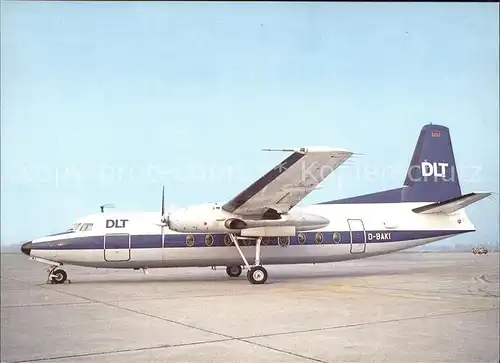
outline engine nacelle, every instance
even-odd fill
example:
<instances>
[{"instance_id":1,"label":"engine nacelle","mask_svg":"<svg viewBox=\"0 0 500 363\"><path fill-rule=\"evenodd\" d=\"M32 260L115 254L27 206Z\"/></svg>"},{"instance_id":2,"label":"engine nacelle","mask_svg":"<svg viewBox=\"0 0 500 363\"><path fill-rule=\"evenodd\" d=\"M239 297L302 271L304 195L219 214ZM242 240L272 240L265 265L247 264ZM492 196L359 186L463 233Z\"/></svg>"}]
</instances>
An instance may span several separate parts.
<instances>
[{"instance_id":1,"label":"engine nacelle","mask_svg":"<svg viewBox=\"0 0 500 363\"><path fill-rule=\"evenodd\" d=\"M230 218L225 221L224 226L231 230L241 230L250 228L273 227L295 227L299 230L308 230L321 228L326 226L330 223L328 219L315 215L310 215L303 214L299 215L284 215L282 219L261 220L257 220L237 218Z\"/></svg>"},{"instance_id":2,"label":"engine nacelle","mask_svg":"<svg viewBox=\"0 0 500 363\"><path fill-rule=\"evenodd\" d=\"M219 232L220 229L225 230L224 226L220 224L220 220L224 221L226 218L220 218L220 209L217 209L215 205L211 204L203 204L201 205L193 206L176 210L169 215L169 228L177 232L188 233Z\"/></svg>"},{"instance_id":3,"label":"engine nacelle","mask_svg":"<svg viewBox=\"0 0 500 363\"><path fill-rule=\"evenodd\" d=\"M322 228L329 224L329 220L323 217L317 215L301 213L283 214L280 219L251 219L239 216L235 216L218 208L211 205L201 205L178 210L172 213L169 218L170 228L175 231L185 233L224 233L240 231L251 228L282 227L293 227L298 231L304 231Z\"/></svg>"},{"instance_id":4,"label":"engine nacelle","mask_svg":"<svg viewBox=\"0 0 500 363\"><path fill-rule=\"evenodd\" d=\"M229 230L239 230L243 229L248 228L248 224L244 221L240 219L236 218L229 218L224 222L224 226Z\"/></svg>"}]
</instances>

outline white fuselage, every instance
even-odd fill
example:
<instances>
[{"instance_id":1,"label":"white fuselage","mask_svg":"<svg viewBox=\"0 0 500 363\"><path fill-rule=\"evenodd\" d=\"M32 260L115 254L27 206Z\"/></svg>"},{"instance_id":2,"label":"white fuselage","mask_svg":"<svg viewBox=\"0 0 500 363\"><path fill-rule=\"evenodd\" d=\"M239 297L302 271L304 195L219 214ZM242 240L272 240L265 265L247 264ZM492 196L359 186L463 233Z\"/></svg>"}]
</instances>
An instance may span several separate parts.
<instances>
[{"instance_id":1,"label":"white fuselage","mask_svg":"<svg viewBox=\"0 0 500 363\"><path fill-rule=\"evenodd\" d=\"M323 228L299 230L291 237L264 239L261 248L261 260L263 264L296 264L333 262L361 258L389 253L422 245L466 232L475 231L474 227L463 210L450 214L416 214L412 209L427 203L376 203L372 204L321 204L293 208L296 212L323 217L330 222ZM192 233L176 232L160 225L159 212L145 213L102 213L82 218L80 223L93 223L91 231L80 231L44 237L33 241L31 256L59 263L101 268L150 268L204 266L225 266L242 265L242 260L235 246L231 245L226 233L208 230ZM249 263L253 263L256 249L253 241L249 239L240 241L241 248Z\"/></svg>"}]
</instances>

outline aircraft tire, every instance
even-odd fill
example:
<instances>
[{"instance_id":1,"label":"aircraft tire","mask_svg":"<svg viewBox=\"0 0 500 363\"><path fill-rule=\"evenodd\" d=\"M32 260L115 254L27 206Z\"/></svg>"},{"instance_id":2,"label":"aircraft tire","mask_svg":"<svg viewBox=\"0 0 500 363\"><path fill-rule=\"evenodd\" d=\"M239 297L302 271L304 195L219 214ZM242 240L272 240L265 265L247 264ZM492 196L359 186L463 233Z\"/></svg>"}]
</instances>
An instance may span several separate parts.
<instances>
[{"instance_id":1,"label":"aircraft tire","mask_svg":"<svg viewBox=\"0 0 500 363\"><path fill-rule=\"evenodd\" d=\"M241 275L242 271L242 270L241 266L227 266L226 268L226 272L229 277L238 277Z\"/></svg>"},{"instance_id":2,"label":"aircraft tire","mask_svg":"<svg viewBox=\"0 0 500 363\"><path fill-rule=\"evenodd\" d=\"M264 267L260 266L253 266L247 273L247 278L251 284L263 284L267 281L268 275L267 271Z\"/></svg>"},{"instance_id":3,"label":"aircraft tire","mask_svg":"<svg viewBox=\"0 0 500 363\"><path fill-rule=\"evenodd\" d=\"M64 270L60 269L57 269L51 273L54 275L51 279L54 284L61 284L65 282L67 278L67 274Z\"/></svg>"}]
</instances>

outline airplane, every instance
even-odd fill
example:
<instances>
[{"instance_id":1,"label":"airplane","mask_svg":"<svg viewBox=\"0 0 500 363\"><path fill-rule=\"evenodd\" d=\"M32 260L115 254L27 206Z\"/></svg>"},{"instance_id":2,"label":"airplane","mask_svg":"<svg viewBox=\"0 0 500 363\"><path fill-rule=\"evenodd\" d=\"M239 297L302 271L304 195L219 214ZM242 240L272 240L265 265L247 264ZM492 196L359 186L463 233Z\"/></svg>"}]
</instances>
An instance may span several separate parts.
<instances>
[{"instance_id":1,"label":"airplane","mask_svg":"<svg viewBox=\"0 0 500 363\"><path fill-rule=\"evenodd\" d=\"M297 205L330 174L355 154L349 150L324 147L315 147L284 150L292 152L286 159L230 200L220 203L207 203L181 208L165 213L165 196L163 187L161 212L104 212L88 215L76 221L68 230L26 242L21 247L21 251L32 259L49 265L47 282L61 284L67 280L67 274L60 266L73 265L97 268L129 269L142 270L147 275L149 268L194 267L226 267L227 276L237 277L247 268L247 280L252 284L265 284L269 275L263 265L304 264L328 263L369 257L400 251L477 230L464 211L465 207L489 196L491 192L462 193L459 181L449 129L443 125L427 124L422 128L402 187L374 193L302 206Z\"/></svg>"}]
</instances>

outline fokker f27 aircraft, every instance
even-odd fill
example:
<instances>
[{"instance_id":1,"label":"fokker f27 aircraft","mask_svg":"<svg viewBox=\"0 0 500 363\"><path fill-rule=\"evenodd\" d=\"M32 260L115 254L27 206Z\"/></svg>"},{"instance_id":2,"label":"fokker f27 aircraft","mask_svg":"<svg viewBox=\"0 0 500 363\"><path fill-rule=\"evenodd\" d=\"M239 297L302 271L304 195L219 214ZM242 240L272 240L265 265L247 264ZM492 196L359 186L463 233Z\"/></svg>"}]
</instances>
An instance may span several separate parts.
<instances>
[{"instance_id":1,"label":"fokker f27 aircraft","mask_svg":"<svg viewBox=\"0 0 500 363\"><path fill-rule=\"evenodd\" d=\"M333 171L353 155L351 151L329 148L302 148L294 151L281 163L228 202L197 205L164 213L164 194L161 213L99 213L81 218L67 231L24 243L21 250L33 259L50 265L49 280L55 283L62 283L68 278L61 266L66 264L100 268L143 269L146 274L147 268L226 266L226 272L231 277L238 277L242 272L242 266L246 267L248 281L253 284L264 284L269 274L261 264L314 264L356 259L390 253L422 245L476 230L463 208L492 194L479 192L462 194L448 127L429 124L422 128L402 187L370 194L305 206L297 205Z\"/></svg>"}]
</instances>

